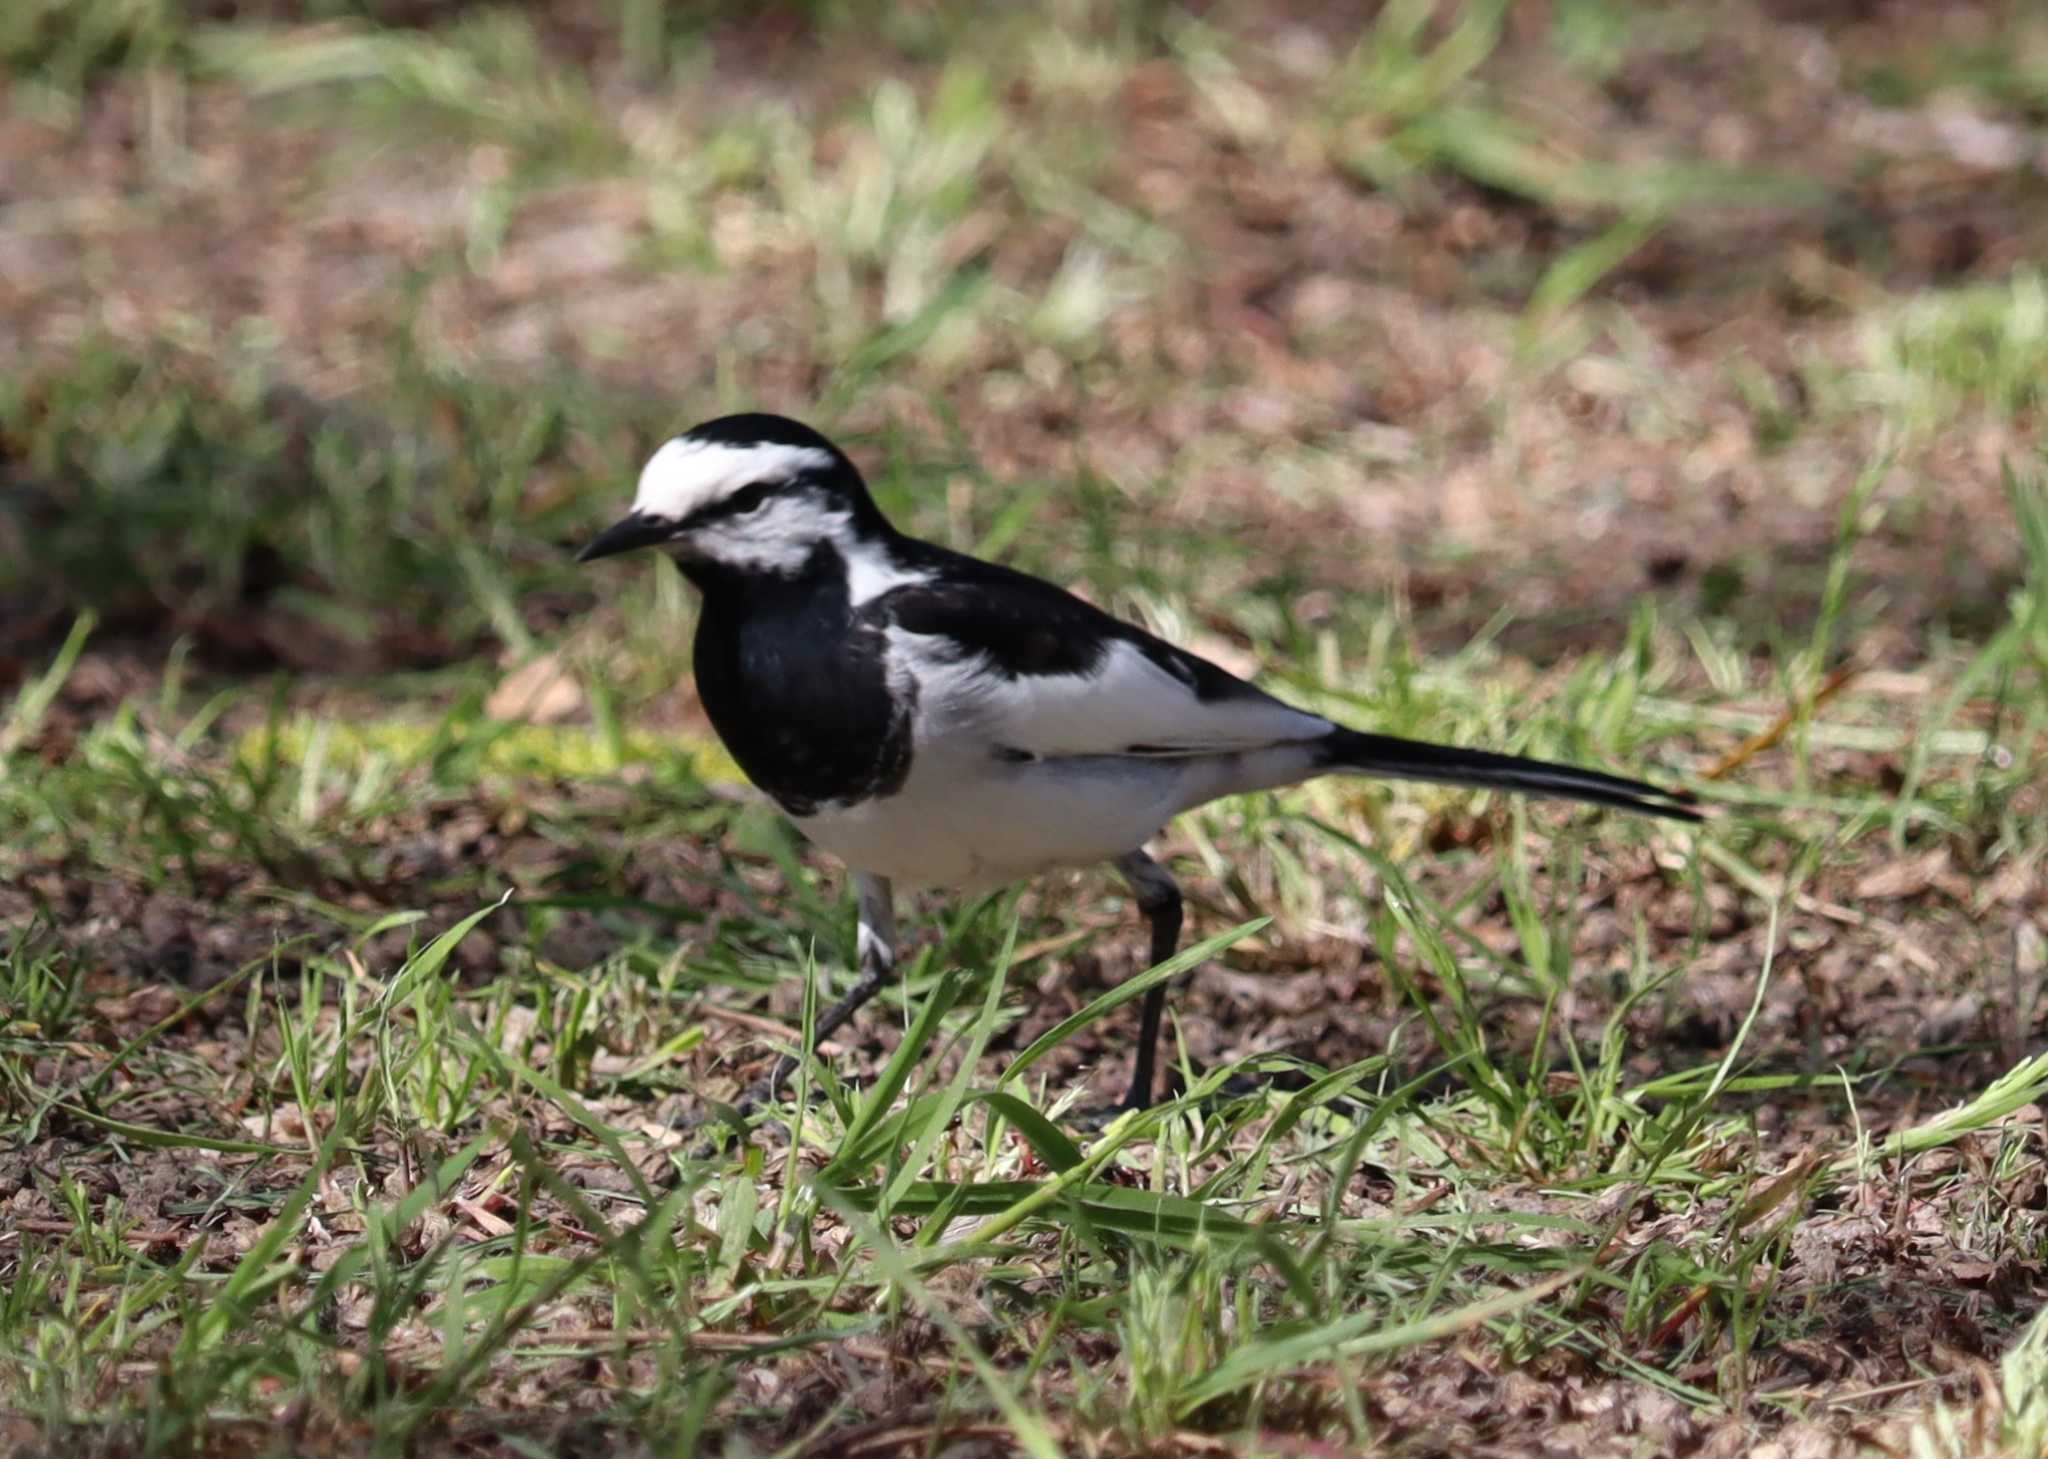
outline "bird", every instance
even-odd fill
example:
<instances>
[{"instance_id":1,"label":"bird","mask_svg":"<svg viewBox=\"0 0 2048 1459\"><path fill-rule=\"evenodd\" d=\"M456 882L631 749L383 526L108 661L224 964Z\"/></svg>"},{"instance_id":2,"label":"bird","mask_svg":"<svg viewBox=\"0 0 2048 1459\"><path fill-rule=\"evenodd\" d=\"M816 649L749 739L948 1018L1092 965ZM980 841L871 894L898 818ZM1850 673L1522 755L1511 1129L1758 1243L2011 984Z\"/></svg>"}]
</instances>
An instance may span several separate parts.
<instances>
[{"instance_id":1,"label":"bird","mask_svg":"<svg viewBox=\"0 0 2048 1459\"><path fill-rule=\"evenodd\" d=\"M898 960L894 892L904 885L984 892L1061 868L1108 865L1121 875L1148 926L1152 966L1174 955L1183 927L1183 897L1174 876L1144 848L1176 815L1218 798L1340 773L1530 793L1691 822L1701 819L1691 792L1568 765L1359 731L1289 704L1205 659L1097 607L1050 581L906 535L882 514L850 456L813 428L780 415L742 412L703 422L660 444L641 469L630 509L577 553L583 564L646 548L666 553L701 597L691 662L702 707L733 760L809 840L849 868L857 906L855 985L814 1022L812 1053L881 990ZM1152 1105L1166 984L1159 982L1144 996L1130 1084L1116 1111ZM797 1061L788 1055L738 1105L745 1115L778 1090Z\"/></svg>"}]
</instances>

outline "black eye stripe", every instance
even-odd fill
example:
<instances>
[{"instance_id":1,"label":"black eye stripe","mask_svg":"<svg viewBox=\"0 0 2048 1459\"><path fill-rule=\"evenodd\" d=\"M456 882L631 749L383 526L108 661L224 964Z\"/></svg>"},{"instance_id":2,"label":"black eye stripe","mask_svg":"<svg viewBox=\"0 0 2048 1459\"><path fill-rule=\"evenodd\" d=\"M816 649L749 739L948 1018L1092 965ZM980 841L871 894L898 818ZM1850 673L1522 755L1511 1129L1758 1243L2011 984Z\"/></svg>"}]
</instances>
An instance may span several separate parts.
<instances>
[{"instance_id":1,"label":"black eye stripe","mask_svg":"<svg viewBox=\"0 0 2048 1459\"><path fill-rule=\"evenodd\" d=\"M691 513L689 521L691 526L699 526L748 514L765 504L776 487L776 483L763 481L749 484L720 501Z\"/></svg>"},{"instance_id":2,"label":"black eye stripe","mask_svg":"<svg viewBox=\"0 0 2048 1459\"><path fill-rule=\"evenodd\" d=\"M730 515L743 515L756 509L765 503L772 487L766 482L754 482L732 494L723 505Z\"/></svg>"}]
</instances>

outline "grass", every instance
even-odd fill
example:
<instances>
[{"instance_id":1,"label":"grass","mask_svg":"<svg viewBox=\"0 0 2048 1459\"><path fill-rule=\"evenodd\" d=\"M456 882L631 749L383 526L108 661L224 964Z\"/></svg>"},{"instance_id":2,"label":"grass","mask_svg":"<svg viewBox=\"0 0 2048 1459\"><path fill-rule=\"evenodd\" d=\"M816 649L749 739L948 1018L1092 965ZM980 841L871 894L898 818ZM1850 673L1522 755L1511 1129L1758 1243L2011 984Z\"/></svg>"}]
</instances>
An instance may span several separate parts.
<instances>
[{"instance_id":1,"label":"grass","mask_svg":"<svg viewBox=\"0 0 2048 1459\"><path fill-rule=\"evenodd\" d=\"M1708 157L1659 104L1744 118L1820 89L1795 37L1743 5L1720 27L1609 4L1389 6L1352 33L1127 3L988 13L810 6L777 37L717 9L281 7L230 22L112 2L26 9L0 29L8 116L65 158L0 218L29 264L61 244L129 302L24 288L0 372L0 1440L25 1452L141 1453L1291 1453L1787 1446L1973 1456L2038 1448L2044 1225L2041 890L2048 758L2048 469L2034 436L2039 279L1995 262L2011 223L1966 278L1931 266L1910 225L1832 245L1873 184L1913 187L1821 123L1767 173L1733 140ZM1333 781L1203 808L1162 843L1193 899L1189 949L1149 971L1124 899L1094 876L908 906L902 976L761 1125L690 1128L804 1034L853 973L853 912L838 875L746 790L679 683L694 609L672 572L573 568L647 449L685 421L742 403L789 406L848 441L893 517L925 535L1047 573L1360 728L1640 769L1699 788L1716 813L1697 831L1436 790ZM1834 28L1843 96L1966 97L1996 123L2025 119L2025 75L1932 21L1929 35ZM1175 1095L1100 1131L1075 1116L1121 1083L1134 997L1186 974L1169 1032ZM110 162L102 134L123 115L150 141Z\"/></svg>"}]
</instances>

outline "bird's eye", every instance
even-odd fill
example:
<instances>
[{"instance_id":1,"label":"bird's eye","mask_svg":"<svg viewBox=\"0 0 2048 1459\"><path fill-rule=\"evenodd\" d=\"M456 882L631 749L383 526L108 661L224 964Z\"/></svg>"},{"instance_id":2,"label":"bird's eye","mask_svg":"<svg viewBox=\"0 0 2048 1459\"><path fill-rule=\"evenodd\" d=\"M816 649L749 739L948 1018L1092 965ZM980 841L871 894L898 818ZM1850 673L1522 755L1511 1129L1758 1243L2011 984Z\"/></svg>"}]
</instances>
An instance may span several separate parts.
<instances>
[{"instance_id":1,"label":"bird's eye","mask_svg":"<svg viewBox=\"0 0 2048 1459\"><path fill-rule=\"evenodd\" d=\"M735 515L744 515L759 510L768 500L770 489L769 483L757 482L742 488L728 499L728 510Z\"/></svg>"}]
</instances>

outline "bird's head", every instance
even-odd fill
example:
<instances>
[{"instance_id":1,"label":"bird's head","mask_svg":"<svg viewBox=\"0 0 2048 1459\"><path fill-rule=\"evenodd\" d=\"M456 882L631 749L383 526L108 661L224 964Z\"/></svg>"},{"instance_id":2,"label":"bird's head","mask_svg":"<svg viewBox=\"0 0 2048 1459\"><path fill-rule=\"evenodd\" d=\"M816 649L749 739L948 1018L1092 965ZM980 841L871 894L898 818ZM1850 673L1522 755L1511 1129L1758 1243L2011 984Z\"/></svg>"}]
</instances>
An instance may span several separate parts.
<instances>
[{"instance_id":1,"label":"bird's head","mask_svg":"<svg viewBox=\"0 0 2048 1459\"><path fill-rule=\"evenodd\" d=\"M844 555L888 529L852 462L823 436L796 421L770 414L751 413L723 417L699 425L661 445L642 469L631 511L581 549L577 561L586 562L642 547L661 546L693 577L793 576L803 571L822 547L833 547Z\"/></svg>"}]
</instances>

